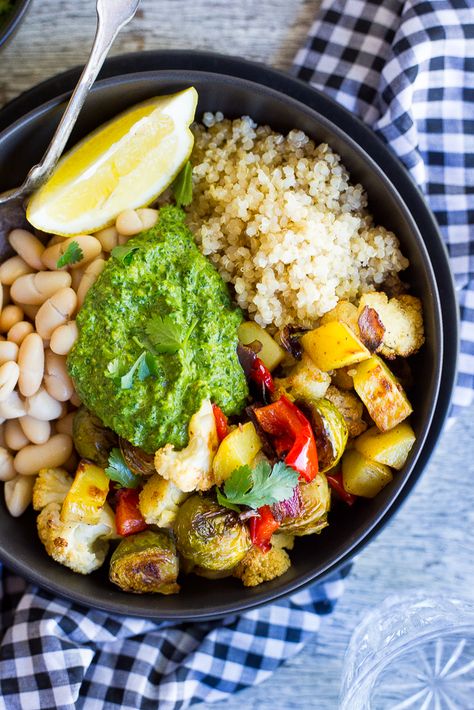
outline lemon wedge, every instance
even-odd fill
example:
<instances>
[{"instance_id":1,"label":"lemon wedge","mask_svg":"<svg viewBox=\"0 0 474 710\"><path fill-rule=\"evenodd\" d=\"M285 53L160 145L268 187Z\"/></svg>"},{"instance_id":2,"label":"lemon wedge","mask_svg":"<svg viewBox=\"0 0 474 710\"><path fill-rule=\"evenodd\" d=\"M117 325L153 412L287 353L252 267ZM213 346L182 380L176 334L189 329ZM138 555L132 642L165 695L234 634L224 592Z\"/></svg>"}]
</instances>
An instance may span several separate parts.
<instances>
[{"instance_id":1,"label":"lemon wedge","mask_svg":"<svg viewBox=\"0 0 474 710\"><path fill-rule=\"evenodd\" d=\"M153 98L133 107L91 133L62 157L52 175L42 187L32 195L27 208L27 219L36 228L49 233L65 236L96 231L113 223L119 213L124 209L141 207L149 204L170 185L190 156L194 140L190 127L195 115L198 96L194 86L175 94Z\"/></svg>"}]
</instances>

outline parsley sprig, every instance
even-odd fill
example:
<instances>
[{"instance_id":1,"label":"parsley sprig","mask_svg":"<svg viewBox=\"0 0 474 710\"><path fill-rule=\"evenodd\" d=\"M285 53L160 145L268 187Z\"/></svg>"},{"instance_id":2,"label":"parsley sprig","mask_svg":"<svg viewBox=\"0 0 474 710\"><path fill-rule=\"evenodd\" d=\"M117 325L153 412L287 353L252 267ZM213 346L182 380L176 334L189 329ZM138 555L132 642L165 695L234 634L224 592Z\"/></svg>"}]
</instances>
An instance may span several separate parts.
<instances>
[{"instance_id":1,"label":"parsley sprig","mask_svg":"<svg viewBox=\"0 0 474 710\"><path fill-rule=\"evenodd\" d=\"M119 358L116 358L108 364L106 375L117 383L121 389L127 390L132 388L135 374L137 374L140 381L142 381L148 377L158 375L158 369L156 360L153 354L144 350L137 358L131 367L125 371L121 367Z\"/></svg>"},{"instance_id":2,"label":"parsley sprig","mask_svg":"<svg viewBox=\"0 0 474 710\"><path fill-rule=\"evenodd\" d=\"M196 318L186 330L185 327L174 322L170 315L163 316L155 315L146 323L146 333L150 342L152 350L158 354L175 354L180 350L186 350L191 335L198 322Z\"/></svg>"},{"instance_id":3,"label":"parsley sprig","mask_svg":"<svg viewBox=\"0 0 474 710\"><path fill-rule=\"evenodd\" d=\"M114 247L111 252L111 256L119 261L126 266L130 265L134 254L139 250L139 246L131 244L126 244L128 245L123 245Z\"/></svg>"},{"instance_id":4,"label":"parsley sprig","mask_svg":"<svg viewBox=\"0 0 474 710\"><path fill-rule=\"evenodd\" d=\"M192 164L188 160L175 180L172 185L172 189L175 200L178 207L187 206L192 202L192 194L193 190L192 177Z\"/></svg>"},{"instance_id":5,"label":"parsley sprig","mask_svg":"<svg viewBox=\"0 0 474 710\"><path fill-rule=\"evenodd\" d=\"M82 249L79 244L75 241L71 241L64 252L57 261L56 265L58 269L65 267L65 266L80 262L84 258L84 254Z\"/></svg>"},{"instance_id":6,"label":"parsley sprig","mask_svg":"<svg viewBox=\"0 0 474 710\"><path fill-rule=\"evenodd\" d=\"M141 481L140 477L131 472L126 463L122 453L119 448L112 448L108 461L108 466L105 470L106 475L113 481L126 488L135 488L139 485Z\"/></svg>"},{"instance_id":7,"label":"parsley sprig","mask_svg":"<svg viewBox=\"0 0 474 710\"><path fill-rule=\"evenodd\" d=\"M292 468L288 466L283 462L277 462L273 467L266 461L261 461L253 469L246 465L235 469L231 475L224 483L223 490L217 489L217 497L219 504L240 513L239 506L243 505L255 509L283 501L291 497L294 489L298 482L299 474Z\"/></svg>"}]
</instances>

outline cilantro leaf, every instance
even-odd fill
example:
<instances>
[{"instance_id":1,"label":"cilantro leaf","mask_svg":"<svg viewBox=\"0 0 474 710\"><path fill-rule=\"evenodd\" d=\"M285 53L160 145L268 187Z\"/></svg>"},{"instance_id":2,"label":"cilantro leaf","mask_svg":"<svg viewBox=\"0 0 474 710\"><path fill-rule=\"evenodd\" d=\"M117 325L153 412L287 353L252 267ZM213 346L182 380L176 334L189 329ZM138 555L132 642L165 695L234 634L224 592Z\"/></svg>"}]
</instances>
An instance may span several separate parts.
<instances>
[{"instance_id":1,"label":"cilantro leaf","mask_svg":"<svg viewBox=\"0 0 474 710\"><path fill-rule=\"evenodd\" d=\"M187 161L183 168L173 183L172 188L177 207L188 206L192 201L192 193L193 189L192 178L192 165L190 161Z\"/></svg>"},{"instance_id":2,"label":"cilantro leaf","mask_svg":"<svg viewBox=\"0 0 474 710\"><path fill-rule=\"evenodd\" d=\"M182 326L175 323L169 315L161 316L155 314L146 325L146 333L151 343L152 349L159 354L175 354L181 349L185 349L191 334L197 324L197 320L193 321L186 332Z\"/></svg>"},{"instance_id":3,"label":"cilantro leaf","mask_svg":"<svg viewBox=\"0 0 474 710\"><path fill-rule=\"evenodd\" d=\"M76 241L71 241L64 252L57 261L56 266L58 269L63 267L69 265L79 262L83 259L84 255L83 251L79 245Z\"/></svg>"},{"instance_id":4,"label":"cilantro leaf","mask_svg":"<svg viewBox=\"0 0 474 710\"><path fill-rule=\"evenodd\" d=\"M111 254L112 257L117 259L123 264L127 266L132 262L133 254L139 251L139 246L130 244L130 245L117 246L112 249Z\"/></svg>"},{"instance_id":5,"label":"cilantro leaf","mask_svg":"<svg viewBox=\"0 0 474 710\"><path fill-rule=\"evenodd\" d=\"M108 461L108 466L105 470L106 475L113 481L114 481L126 488L136 488L141 482L140 477L132 473L125 462L121 451L117 448L112 448Z\"/></svg>"},{"instance_id":6,"label":"cilantro leaf","mask_svg":"<svg viewBox=\"0 0 474 710\"><path fill-rule=\"evenodd\" d=\"M141 382L150 376L157 376L158 372L158 367L153 354L144 350L135 361L128 371L123 372L118 357L110 362L107 367L106 377L113 379L115 383L123 389L131 389L133 385L133 379L136 372Z\"/></svg>"},{"instance_id":7,"label":"cilantro leaf","mask_svg":"<svg viewBox=\"0 0 474 710\"><path fill-rule=\"evenodd\" d=\"M217 491L218 500L221 505L236 510L238 505L244 505L254 509L280 502L290 498L298 481L299 474L292 468L288 466L283 462L278 462L272 467L267 461L261 461L252 470L248 465L237 468L225 482L223 488L223 492Z\"/></svg>"}]
</instances>

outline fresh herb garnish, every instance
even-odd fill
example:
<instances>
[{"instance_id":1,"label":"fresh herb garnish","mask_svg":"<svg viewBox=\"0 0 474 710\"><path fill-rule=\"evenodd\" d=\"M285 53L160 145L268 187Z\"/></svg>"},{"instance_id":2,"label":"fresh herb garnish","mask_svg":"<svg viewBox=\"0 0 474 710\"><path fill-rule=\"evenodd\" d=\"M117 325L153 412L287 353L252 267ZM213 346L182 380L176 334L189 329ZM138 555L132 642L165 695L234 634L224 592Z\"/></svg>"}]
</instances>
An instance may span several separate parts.
<instances>
[{"instance_id":1,"label":"fresh herb garnish","mask_svg":"<svg viewBox=\"0 0 474 710\"><path fill-rule=\"evenodd\" d=\"M192 165L190 161L187 161L183 168L173 183L172 188L177 207L188 206L192 201L192 194L193 190L192 177Z\"/></svg>"},{"instance_id":2,"label":"fresh herb garnish","mask_svg":"<svg viewBox=\"0 0 474 710\"><path fill-rule=\"evenodd\" d=\"M136 372L140 381L142 381L150 376L157 376L158 372L158 368L155 358L152 353L144 350L138 357L130 368L130 369L124 372L120 365L119 357L108 364L106 376L114 380L119 385L121 389L131 389L133 385L133 380Z\"/></svg>"},{"instance_id":3,"label":"fresh herb garnish","mask_svg":"<svg viewBox=\"0 0 474 710\"><path fill-rule=\"evenodd\" d=\"M121 451L117 448L113 448L108 459L108 466L105 470L106 475L113 481L126 488L135 488L139 485L141 481L140 477L131 472L125 461Z\"/></svg>"},{"instance_id":4,"label":"fresh herb garnish","mask_svg":"<svg viewBox=\"0 0 474 710\"><path fill-rule=\"evenodd\" d=\"M56 265L58 269L62 268L65 266L80 262L83 259L84 255L83 251L79 245L76 241L71 241L64 252L58 260Z\"/></svg>"},{"instance_id":5,"label":"fresh herb garnish","mask_svg":"<svg viewBox=\"0 0 474 710\"><path fill-rule=\"evenodd\" d=\"M185 350L187 346L190 336L197 324L197 319L193 321L187 330L173 321L169 315L161 316L156 314L146 323L146 332L152 348L157 354L175 354L181 349Z\"/></svg>"},{"instance_id":6,"label":"fresh herb garnish","mask_svg":"<svg viewBox=\"0 0 474 710\"><path fill-rule=\"evenodd\" d=\"M299 474L292 468L288 466L283 462L277 462L273 467L266 461L262 461L252 469L247 465L235 469L229 478L225 481L222 492L217 488L217 499L220 504L240 513L239 505L243 505L255 509L283 501L291 497L294 489L298 482Z\"/></svg>"},{"instance_id":7,"label":"fresh herb garnish","mask_svg":"<svg viewBox=\"0 0 474 710\"><path fill-rule=\"evenodd\" d=\"M138 251L139 247L136 245L125 245L121 246L117 246L112 249L111 254L112 257L118 260L126 266L130 265L134 253Z\"/></svg>"}]
</instances>

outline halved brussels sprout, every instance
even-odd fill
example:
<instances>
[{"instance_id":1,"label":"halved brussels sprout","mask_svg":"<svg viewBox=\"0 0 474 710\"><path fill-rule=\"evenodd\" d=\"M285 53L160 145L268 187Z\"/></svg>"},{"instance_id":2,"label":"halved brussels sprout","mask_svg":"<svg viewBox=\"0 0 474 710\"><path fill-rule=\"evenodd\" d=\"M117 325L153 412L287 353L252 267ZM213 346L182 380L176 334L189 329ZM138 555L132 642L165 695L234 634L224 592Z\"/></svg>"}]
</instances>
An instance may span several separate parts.
<instances>
[{"instance_id":1,"label":"halved brussels sprout","mask_svg":"<svg viewBox=\"0 0 474 710\"><path fill-rule=\"evenodd\" d=\"M174 525L174 529L178 551L186 560L188 569L191 565L197 566L203 570L221 571L233 568L245 555L252 545L246 525L240 521L238 515L234 512L221 506L209 497L200 496L196 494L187 499L180 507Z\"/></svg>"},{"instance_id":2,"label":"halved brussels sprout","mask_svg":"<svg viewBox=\"0 0 474 710\"><path fill-rule=\"evenodd\" d=\"M81 457L92 461L102 467L107 467L109 454L112 448L117 445L117 436L113 431L103 425L100 419L94 415L85 407L81 406L76 412L73 423L73 436L75 448Z\"/></svg>"},{"instance_id":3,"label":"halved brussels sprout","mask_svg":"<svg viewBox=\"0 0 474 710\"><path fill-rule=\"evenodd\" d=\"M285 532L293 535L300 536L318 533L328 525L327 518L327 514L330 508L330 492L326 477L323 473L319 473L310 483L300 483L299 488L302 500L302 509L300 514L296 517L283 520L280 526L279 531Z\"/></svg>"},{"instance_id":4,"label":"halved brussels sprout","mask_svg":"<svg viewBox=\"0 0 474 710\"><path fill-rule=\"evenodd\" d=\"M304 401L304 409L308 412L315 437L318 457L319 471L326 472L338 462L344 452L348 438L348 429L343 416L336 406L326 398L316 400Z\"/></svg>"},{"instance_id":5,"label":"halved brussels sprout","mask_svg":"<svg viewBox=\"0 0 474 710\"><path fill-rule=\"evenodd\" d=\"M155 454L148 454L140 448L135 446L129 442L122 438L119 438L119 446L126 464L133 473L140 476L150 476L156 473L156 470L154 464L154 458Z\"/></svg>"},{"instance_id":6,"label":"halved brussels sprout","mask_svg":"<svg viewBox=\"0 0 474 710\"><path fill-rule=\"evenodd\" d=\"M159 593L167 595L179 592L177 581L179 566L175 543L170 535L164 531L155 531L147 530L143 532L128 536L121 541L111 557L109 576L110 580L124 591L138 593Z\"/></svg>"}]
</instances>

